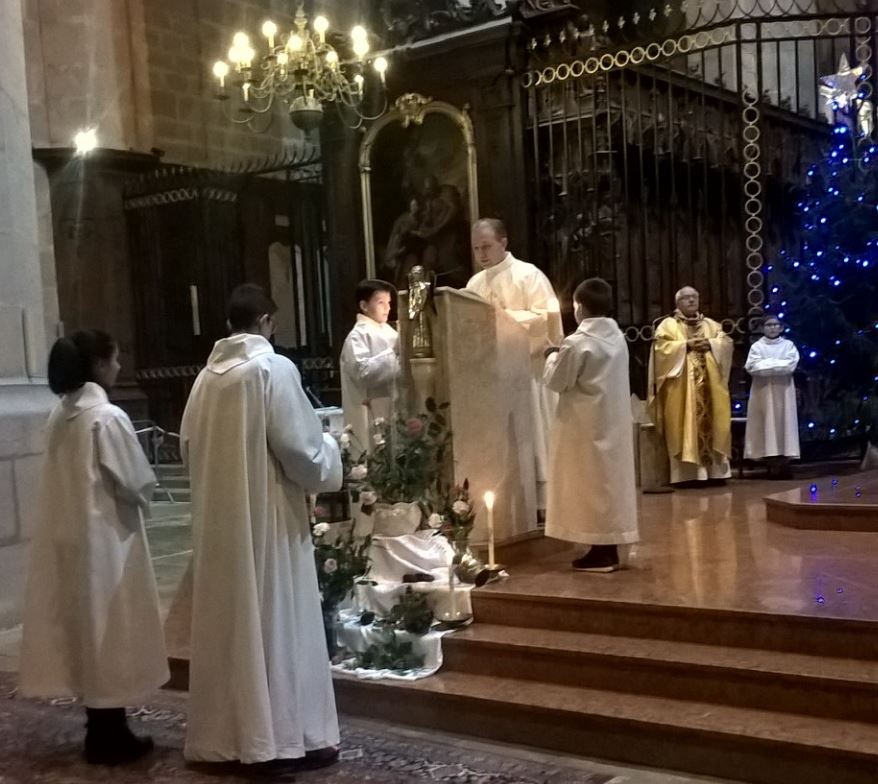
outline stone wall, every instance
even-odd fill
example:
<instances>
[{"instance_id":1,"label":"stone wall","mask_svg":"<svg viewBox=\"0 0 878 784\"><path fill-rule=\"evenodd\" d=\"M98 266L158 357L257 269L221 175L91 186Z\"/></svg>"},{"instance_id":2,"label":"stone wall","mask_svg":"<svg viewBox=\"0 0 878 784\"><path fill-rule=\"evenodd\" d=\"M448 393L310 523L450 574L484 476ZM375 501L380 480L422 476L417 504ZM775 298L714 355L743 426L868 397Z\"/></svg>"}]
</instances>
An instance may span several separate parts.
<instances>
[{"instance_id":1,"label":"stone wall","mask_svg":"<svg viewBox=\"0 0 878 784\"><path fill-rule=\"evenodd\" d=\"M41 198L39 208L35 188L25 71L23 27L19 0L0 2L0 629L16 624L20 617L27 548L37 510L39 470L43 425L54 399L45 385L45 360L47 344L46 304L50 313L54 304L52 267L42 270L38 219L45 216L46 202Z\"/></svg>"}]
</instances>

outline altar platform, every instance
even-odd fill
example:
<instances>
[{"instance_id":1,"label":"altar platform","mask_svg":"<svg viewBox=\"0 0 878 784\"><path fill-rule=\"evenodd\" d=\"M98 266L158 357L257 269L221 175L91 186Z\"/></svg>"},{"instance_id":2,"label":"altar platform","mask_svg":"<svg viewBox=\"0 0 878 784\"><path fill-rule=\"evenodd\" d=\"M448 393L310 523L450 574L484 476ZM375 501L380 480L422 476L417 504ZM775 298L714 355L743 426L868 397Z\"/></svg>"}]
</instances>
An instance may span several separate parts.
<instances>
[{"instance_id":1,"label":"altar platform","mask_svg":"<svg viewBox=\"0 0 878 784\"><path fill-rule=\"evenodd\" d=\"M631 551L629 569L609 575L574 573L569 564L580 552L549 541L520 542L509 552L510 578L473 592L474 625L444 638L444 667L433 677L414 682L360 680L336 675L336 700L345 713L616 761L765 784L873 784L878 780L878 534L850 531L803 530L773 523L767 519L765 497L831 484L830 475L787 482L732 480L725 486L640 496L642 542ZM174 664L177 686L186 684L185 650L177 649Z\"/></svg>"}]
</instances>

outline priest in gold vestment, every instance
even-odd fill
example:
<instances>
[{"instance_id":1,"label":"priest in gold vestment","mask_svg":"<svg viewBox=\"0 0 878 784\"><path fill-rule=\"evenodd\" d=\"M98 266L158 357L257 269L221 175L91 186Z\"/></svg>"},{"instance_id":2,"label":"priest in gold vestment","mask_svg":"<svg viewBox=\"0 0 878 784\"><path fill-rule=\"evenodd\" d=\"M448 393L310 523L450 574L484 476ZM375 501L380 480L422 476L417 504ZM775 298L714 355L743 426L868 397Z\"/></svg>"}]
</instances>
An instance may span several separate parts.
<instances>
[{"instance_id":1,"label":"priest in gold vestment","mask_svg":"<svg viewBox=\"0 0 878 784\"><path fill-rule=\"evenodd\" d=\"M649 391L651 412L659 434L666 444L670 462L671 484L687 482L725 479L731 475L729 460L731 452L731 413L728 383L733 351L733 342L719 324L700 313L699 293L693 287L685 287L676 293L676 311L659 324L655 334L649 369Z\"/></svg>"}]
</instances>

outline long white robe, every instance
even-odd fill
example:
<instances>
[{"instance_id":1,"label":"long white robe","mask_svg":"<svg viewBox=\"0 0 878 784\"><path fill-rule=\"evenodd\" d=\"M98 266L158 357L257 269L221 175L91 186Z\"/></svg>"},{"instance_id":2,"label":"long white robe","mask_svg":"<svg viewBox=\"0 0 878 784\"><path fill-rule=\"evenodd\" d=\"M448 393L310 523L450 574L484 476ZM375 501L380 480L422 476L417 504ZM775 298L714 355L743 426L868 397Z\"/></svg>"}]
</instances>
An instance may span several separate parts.
<instances>
[{"instance_id":1,"label":"long white robe","mask_svg":"<svg viewBox=\"0 0 878 784\"><path fill-rule=\"evenodd\" d=\"M796 458L800 456L796 395L793 375L799 360L798 352L793 342L781 337L774 339L762 337L751 346L744 369L753 377L748 406L745 439L745 457L749 459L761 459L766 457L781 456Z\"/></svg>"},{"instance_id":2,"label":"long white robe","mask_svg":"<svg viewBox=\"0 0 878 784\"><path fill-rule=\"evenodd\" d=\"M378 418L388 419L392 417L400 368L397 351L398 333L388 324L380 324L364 314L358 314L356 323L344 342L340 357L342 400L345 423L351 425L358 449L362 451L370 451L372 445L370 436L373 423Z\"/></svg>"},{"instance_id":3,"label":"long white robe","mask_svg":"<svg viewBox=\"0 0 878 784\"><path fill-rule=\"evenodd\" d=\"M302 388L299 373L288 359L274 353L271 344L259 335L238 334L217 342L204 370L197 377L183 416L180 444L191 473L193 530L193 586L189 716L184 755L192 761L238 760L248 763L303 756L308 751L338 744L339 737L306 504L306 493L339 489L343 477L337 443L325 433Z\"/></svg>"},{"instance_id":4,"label":"long white robe","mask_svg":"<svg viewBox=\"0 0 878 784\"><path fill-rule=\"evenodd\" d=\"M116 708L142 701L169 679L156 585L142 519L156 481L126 413L109 402L105 390L90 381L77 391L65 395L49 417L42 483L41 518L33 541L28 579L20 671L20 690L26 696L73 696L92 708Z\"/></svg>"},{"instance_id":5,"label":"long white robe","mask_svg":"<svg viewBox=\"0 0 878 784\"><path fill-rule=\"evenodd\" d=\"M589 545L613 545L634 543L639 540L630 392L628 348L623 334L614 319L601 317L583 320L575 333L564 339L559 352L549 355L543 376L547 387L560 395L550 439L546 526L546 536Z\"/></svg>"},{"instance_id":6,"label":"long white robe","mask_svg":"<svg viewBox=\"0 0 878 784\"><path fill-rule=\"evenodd\" d=\"M503 261L474 275L467 284L466 289L477 294L489 302L503 309L527 331L531 348L531 403L535 440L534 444L538 507L545 508L545 486L548 476L548 451L549 433L558 397L542 383L545 362L544 353L549 335L549 305L555 294L552 285L544 273L532 264L516 258L509 252Z\"/></svg>"}]
</instances>

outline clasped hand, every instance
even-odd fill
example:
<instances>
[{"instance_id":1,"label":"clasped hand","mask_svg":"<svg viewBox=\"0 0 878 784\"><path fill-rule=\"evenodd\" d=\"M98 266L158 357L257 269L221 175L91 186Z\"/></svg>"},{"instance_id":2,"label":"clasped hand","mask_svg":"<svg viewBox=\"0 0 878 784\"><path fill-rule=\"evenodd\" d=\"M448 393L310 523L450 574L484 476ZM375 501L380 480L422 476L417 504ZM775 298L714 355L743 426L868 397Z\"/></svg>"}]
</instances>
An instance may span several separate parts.
<instances>
[{"instance_id":1,"label":"clasped hand","mask_svg":"<svg viewBox=\"0 0 878 784\"><path fill-rule=\"evenodd\" d=\"M710 343L708 339L702 338L694 338L687 341L687 349L691 351L706 352L710 350Z\"/></svg>"}]
</instances>

